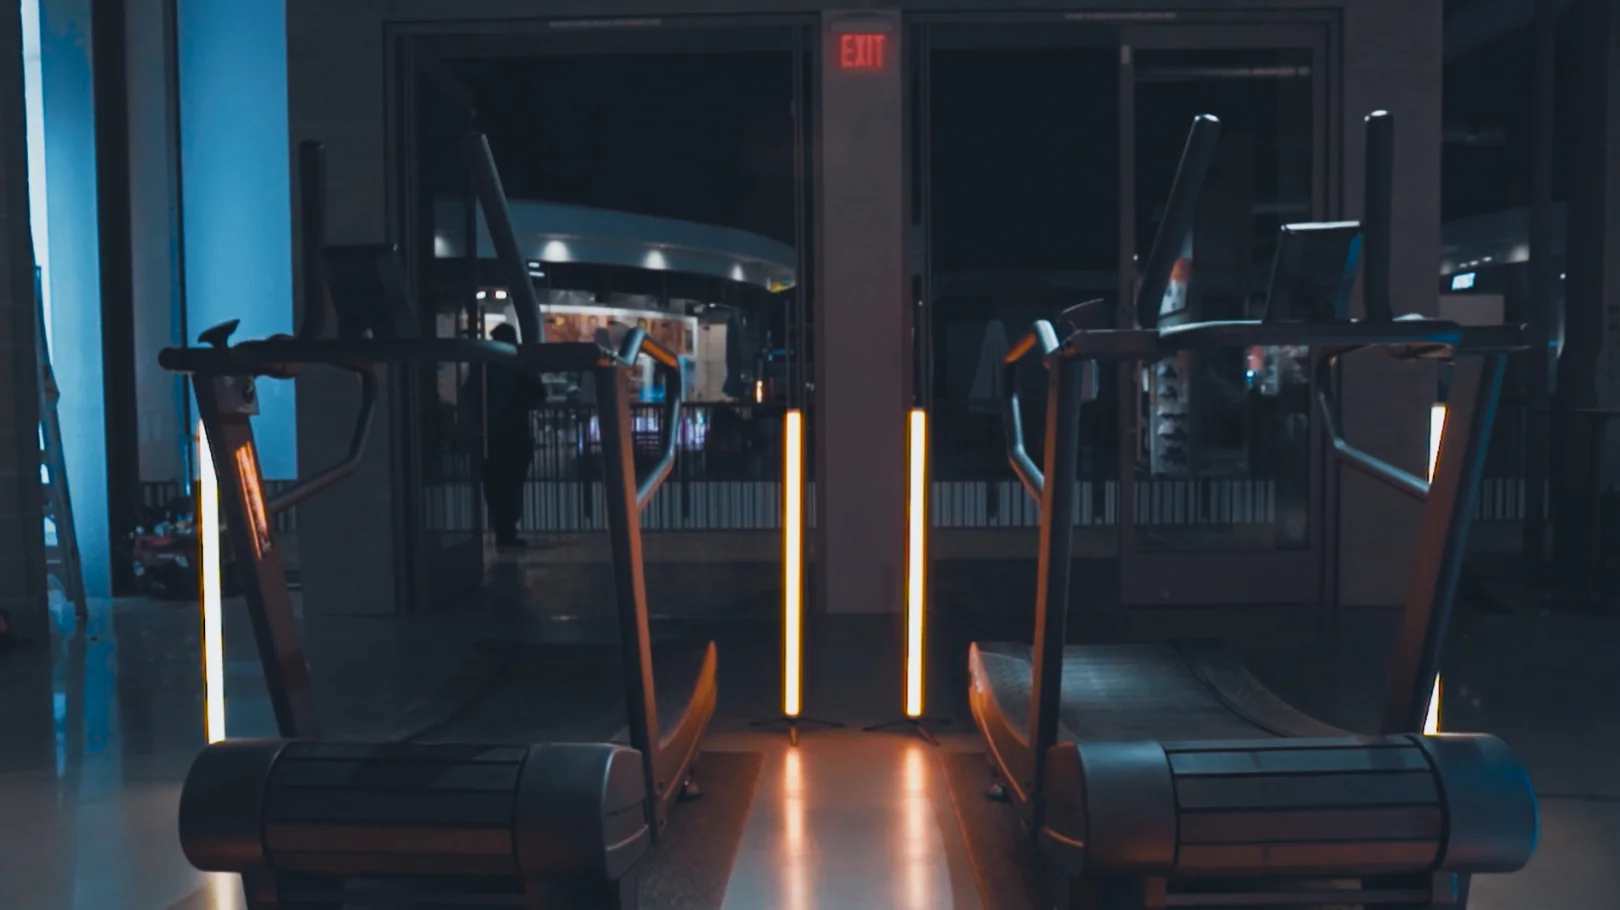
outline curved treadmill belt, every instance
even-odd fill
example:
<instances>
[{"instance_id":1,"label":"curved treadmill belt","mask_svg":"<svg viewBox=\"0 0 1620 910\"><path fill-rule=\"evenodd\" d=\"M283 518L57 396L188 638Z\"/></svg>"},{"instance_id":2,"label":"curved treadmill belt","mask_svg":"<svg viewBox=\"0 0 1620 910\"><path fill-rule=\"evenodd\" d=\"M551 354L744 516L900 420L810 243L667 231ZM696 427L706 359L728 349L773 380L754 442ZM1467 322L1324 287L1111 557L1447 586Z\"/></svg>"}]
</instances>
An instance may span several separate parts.
<instances>
[{"instance_id":1,"label":"curved treadmill belt","mask_svg":"<svg viewBox=\"0 0 1620 910\"><path fill-rule=\"evenodd\" d=\"M1162 644L1132 645L1076 645L1064 647L1060 737L1068 741L1236 739L1274 737L1337 737L1355 735L1320 722L1299 711L1268 690L1228 648L1215 642L1184 641ZM1032 673L1029 645L1006 643L976 643L971 650L970 673L976 681L982 681L1010 727L1026 734Z\"/></svg>"},{"instance_id":2,"label":"curved treadmill belt","mask_svg":"<svg viewBox=\"0 0 1620 910\"><path fill-rule=\"evenodd\" d=\"M537 743L544 742L628 742L624 682L618 645L520 643L505 656L492 658L506 662L483 691L444 721L412 738L419 742ZM679 733L694 710L706 716L714 708L716 652L711 642L671 642L652 645L660 739L667 741Z\"/></svg>"}]
</instances>

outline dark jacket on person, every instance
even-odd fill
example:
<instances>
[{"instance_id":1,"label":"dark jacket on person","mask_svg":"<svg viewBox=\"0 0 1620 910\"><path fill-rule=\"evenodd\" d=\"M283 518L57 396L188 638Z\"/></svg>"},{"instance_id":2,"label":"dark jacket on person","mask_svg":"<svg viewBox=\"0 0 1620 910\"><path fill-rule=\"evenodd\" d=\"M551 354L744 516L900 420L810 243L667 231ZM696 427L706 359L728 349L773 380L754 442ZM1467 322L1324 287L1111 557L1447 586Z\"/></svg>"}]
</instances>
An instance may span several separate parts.
<instances>
[{"instance_id":1,"label":"dark jacket on person","mask_svg":"<svg viewBox=\"0 0 1620 910\"><path fill-rule=\"evenodd\" d=\"M532 443L533 435L530 414L545 398L538 379L520 375L503 367L490 366L486 372L486 424L491 448L505 444Z\"/></svg>"}]
</instances>

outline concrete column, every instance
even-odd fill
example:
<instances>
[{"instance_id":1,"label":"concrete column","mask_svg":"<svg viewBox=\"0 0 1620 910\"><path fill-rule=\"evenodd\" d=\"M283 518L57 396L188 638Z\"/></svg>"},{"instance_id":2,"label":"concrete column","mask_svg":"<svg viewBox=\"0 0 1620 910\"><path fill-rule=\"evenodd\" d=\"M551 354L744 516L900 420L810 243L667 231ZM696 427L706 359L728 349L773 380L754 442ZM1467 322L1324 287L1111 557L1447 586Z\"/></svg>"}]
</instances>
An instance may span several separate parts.
<instances>
[{"instance_id":1,"label":"concrete column","mask_svg":"<svg viewBox=\"0 0 1620 910\"><path fill-rule=\"evenodd\" d=\"M191 335L228 320L240 320L239 339L257 338L293 331L293 293L286 11L282 0L177 0L179 106L187 323ZM263 473L269 479L296 478L298 463L295 391L290 381L259 382L261 415L255 424Z\"/></svg>"},{"instance_id":2,"label":"concrete column","mask_svg":"<svg viewBox=\"0 0 1620 910\"><path fill-rule=\"evenodd\" d=\"M38 0L45 187L30 187L45 194L43 209L48 215L45 249L39 257L48 287L51 354L61 394L58 408L87 594L106 597L112 592L100 279L100 266L90 0Z\"/></svg>"},{"instance_id":3,"label":"concrete column","mask_svg":"<svg viewBox=\"0 0 1620 910\"><path fill-rule=\"evenodd\" d=\"M1365 173L1365 114L1381 107L1394 115L1396 138L1391 285L1395 312L1434 315L1437 305L1443 20L1439 4L1378 0L1347 5L1343 19L1343 89L1337 120L1342 176L1339 197L1347 217L1360 217ZM1337 570L1340 602L1349 606L1392 606L1402 602L1412 568L1420 508L1416 502L1352 471L1339 471ZM1398 362L1375 351L1346 357L1341 398L1346 436L1365 450L1421 476L1426 467L1429 414L1437 388L1432 364Z\"/></svg>"},{"instance_id":4,"label":"concrete column","mask_svg":"<svg viewBox=\"0 0 1620 910\"><path fill-rule=\"evenodd\" d=\"M179 307L183 300L180 292L176 166L173 124L174 115L169 78L173 51L168 26L174 0L126 0L126 81L128 96L134 366L139 436L140 477L143 482L184 482L189 430L182 425L181 378L158 366L158 352L165 347L182 343Z\"/></svg>"},{"instance_id":5,"label":"concrete column","mask_svg":"<svg viewBox=\"0 0 1620 910\"><path fill-rule=\"evenodd\" d=\"M908 349L911 345L907 244L908 228L903 33L898 12L842 13L823 15L819 181L820 216L815 310L815 395L821 586L829 613L897 613L903 604L906 533L906 413L911 401Z\"/></svg>"},{"instance_id":6,"label":"concrete column","mask_svg":"<svg viewBox=\"0 0 1620 910\"><path fill-rule=\"evenodd\" d=\"M10 10L0 16L0 610L6 610L23 635L39 642L48 636L37 426L39 420L32 240L30 235L29 190L25 130L22 34L19 17Z\"/></svg>"},{"instance_id":7,"label":"concrete column","mask_svg":"<svg viewBox=\"0 0 1620 910\"><path fill-rule=\"evenodd\" d=\"M381 4L368 0L335 4L324 0L288 0L287 56L298 63L289 70L290 148L308 138L325 143L327 167L328 242L336 244L374 242L390 238L388 161L388 109ZM394 613L400 593L397 582L396 527L411 519L396 515L392 483L395 436L392 408L380 407L376 415L363 467L356 476L299 507L300 567L305 582L303 602L306 613ZM313 370L297 382L298 460L314 468L338 461L346 450L359 398L351 375ZM380 371L382 402L392 401L392 371Z\"/></svg>"}]
</instances>

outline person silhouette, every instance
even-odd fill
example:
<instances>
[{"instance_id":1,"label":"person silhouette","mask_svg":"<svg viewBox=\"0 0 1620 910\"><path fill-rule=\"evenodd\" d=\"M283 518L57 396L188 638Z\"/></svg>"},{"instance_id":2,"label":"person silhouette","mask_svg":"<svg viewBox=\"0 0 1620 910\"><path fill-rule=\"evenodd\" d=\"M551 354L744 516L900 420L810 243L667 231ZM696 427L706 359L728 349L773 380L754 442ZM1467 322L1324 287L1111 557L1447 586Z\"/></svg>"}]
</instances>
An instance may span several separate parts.
<instances>
[{"instance_id":1,"label":"person silhouette","mask_svg":"<svg viewBox=\"0 0 1620 910\"><path fill-rule=\"evenodd\" d=\"M524 487L536 447L529 413L545 396L537 377L524 376L506 367L492 366L487 371L485 382L485 402L488 439L484 467L483 486L490 526L499 547L523 547L527 544L517 533L523 514ZM501 323L490 332L492 340L513 344L519 343L517 331L510 323Z\"/></svg>"}]
</instances>

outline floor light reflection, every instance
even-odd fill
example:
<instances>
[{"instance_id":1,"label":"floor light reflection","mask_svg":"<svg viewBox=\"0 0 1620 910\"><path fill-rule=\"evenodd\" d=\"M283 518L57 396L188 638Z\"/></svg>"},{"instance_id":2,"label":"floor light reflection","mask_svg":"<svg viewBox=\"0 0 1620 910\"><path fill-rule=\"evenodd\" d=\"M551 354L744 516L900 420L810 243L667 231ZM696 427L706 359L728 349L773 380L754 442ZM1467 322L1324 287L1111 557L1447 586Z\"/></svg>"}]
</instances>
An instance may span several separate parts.
<instances>
[{"instance_id":1,"label":"floor light reflection","mask_svg":"<svg viewBox=\"0 0 1620 910\"><path fill-rule=\"evenodd\" d=\"M930 792L928 751L920 744L912 743L907 748L902 762L901 805L903 822L900 861L902 865L901 892L897 905L908 910L935 910L933 874L937 855Z\"/></svg>"},{"instance_id":2,"label":"floor light reflection","mask_svg":"<svg viewBox=\"0 0 1620 910\"><path fill-rule=\"evenodd\" d=\"M807 796L805 784L802 753L795 749L786 752L782 779L784 820L782 865L784 886L783 907L787 910L809 910L813 905L811 891L810 848L806 831Z\"/></svg>"}]
</instances>

